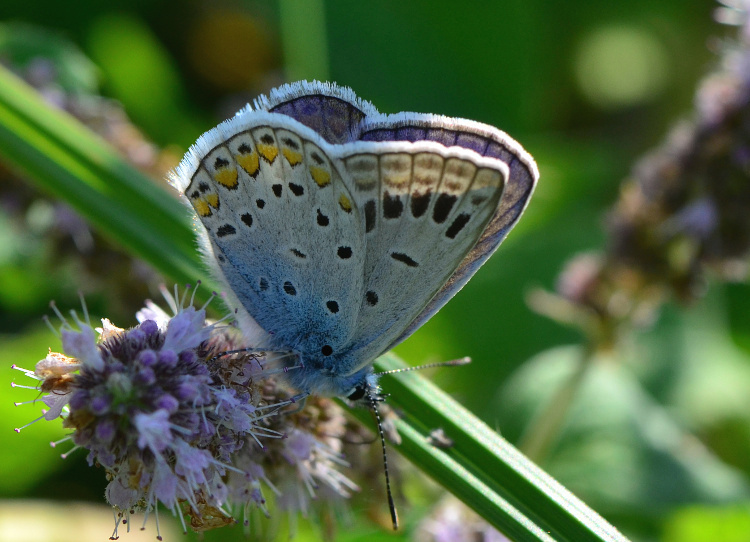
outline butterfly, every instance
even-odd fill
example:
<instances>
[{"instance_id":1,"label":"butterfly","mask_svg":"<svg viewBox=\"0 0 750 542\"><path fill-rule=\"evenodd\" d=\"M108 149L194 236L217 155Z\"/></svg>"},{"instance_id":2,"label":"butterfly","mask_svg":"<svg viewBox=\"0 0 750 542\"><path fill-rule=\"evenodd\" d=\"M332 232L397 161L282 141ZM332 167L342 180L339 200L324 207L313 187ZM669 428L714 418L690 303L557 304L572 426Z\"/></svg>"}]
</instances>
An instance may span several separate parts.
<instances>
[{"instance_id":1,"label":"butterfly","mask_svg":"<svg viewBox=\"0 0 750 542\"><path fill-rule=\"evenodd\" d=\"M373 359L406 339L442 307L486 261L521 217L539 178L534 159L502 130L473 121L419 113L380 114L372 104L357 97L351 89L318 81L292 83L276 88L199 138L170 177L195 212L206 260L228 291L229 304L237 309L237 320L249 344L293 360L294 369L285 373L289 384L302 393L372 400L378 382L372 368Z\"/></svg>"},{"instance_id":2,"label":"butterfly","mask_svg":"<svg viewBox=\"0 0 750 542\"><path fill-rule=\"evenodd\" d=\"M304 397L310 394L345 397L353 401L365 401L375 412L382 446L387 491L394 530L399 524L389 482L385 442L376 403L383 400L372 365L375 358L407 338L437 312L471 277L492 254L520 218L529 201L539 176L535 161L518 143L496 128L473 121L419 113L380 114L372 104L357 97L350 88L315 81L286 84L270 92L199 138L170 177L194 212L205 259L227 291L228 304L236 310L237 320L247 343L287 362L287 383Z\"/></svg>"}]
</instances>

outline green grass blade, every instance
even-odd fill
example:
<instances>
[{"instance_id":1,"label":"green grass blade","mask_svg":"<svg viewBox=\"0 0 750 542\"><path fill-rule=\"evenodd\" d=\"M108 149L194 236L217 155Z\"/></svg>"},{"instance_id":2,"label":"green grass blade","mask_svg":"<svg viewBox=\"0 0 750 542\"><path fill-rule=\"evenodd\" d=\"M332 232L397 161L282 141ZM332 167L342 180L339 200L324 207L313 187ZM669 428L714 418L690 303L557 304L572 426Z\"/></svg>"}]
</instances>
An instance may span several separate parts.
<instances>
[{"instance_id":1,"label":"green grass blade","mask_svg":"<svg viewBox=\"0 0 750 542\"><path fill-rule=\"evenodd\" d=\"M187 212L174 195L127 163L111 147L69 115L46 104L36 92L4 68L0 68L0 155L5 163L23 172L45 190L72 206L100 231L138 256L151 263L166 275L182 282L192 282L203 273L196 273L200 266L195 249L195 242Z\"/></svg>"},{"instance_id":2,"label":"green grass blade","mask_svg":"<svg viewBox=\"0 0 750 542\"><path fill-rule=\"evenodd\" d=\"M0 67L0 158L23 171L48 191L73 206L98 229L172 278L190 282L205 275L196 253L191 224L178 201L121 159L108 146L69 116L50 107L29 87ZM423 378L412 372L384 378L383 384L392 395L391 402L404 412L404 419L397 423L404 442L398 448L416 464L457 495L495 526L517 541L557 540L575 542L627 540L608 523L534 465L507 442L460 405ZM434 428L442 428L454 441L454 447L444 450L428 445L426 437ZM387 355L377 361L382 370L403 366L394 356ZM365 410L355 414L370 421Z\"/></svg>"},{"instance_id":3,"label":"green grass blade","mask_svg":"<svg viewBox=\"0 0 750 542\"><path fill-rule=\"evenodd\" d=\"M399 448L407 457L458 496L500 530L510 535L519 528L523 529L517 536L516 540L537 540L524 523L509 513L508 509L517 511L520 517L527 518L537 527L552 535L554 540L568 540L577 542L605 540L627 542L626 538L600 516L534 464L497 433L432 383L413 372L383 377L382 384L391 396L388 402L404 413L403 424L410 426L408 430L401 433L419 441L406 443ZM492 493L492 497L481 493L472 494L469 498L454 490L454 474L428 465L428 461L447 461L443 456L448 456L479 481ZM433 459L428 459L422 450L431 431L440 427L453 442L453 446L444 450L432 447ZM378 370L390 370L406 367L404 363L391 353L377 359ZM486 508L487 499L505 503L504 507ZM415 448L421 449L413 456Z\"/></svg>"}]
</instances>

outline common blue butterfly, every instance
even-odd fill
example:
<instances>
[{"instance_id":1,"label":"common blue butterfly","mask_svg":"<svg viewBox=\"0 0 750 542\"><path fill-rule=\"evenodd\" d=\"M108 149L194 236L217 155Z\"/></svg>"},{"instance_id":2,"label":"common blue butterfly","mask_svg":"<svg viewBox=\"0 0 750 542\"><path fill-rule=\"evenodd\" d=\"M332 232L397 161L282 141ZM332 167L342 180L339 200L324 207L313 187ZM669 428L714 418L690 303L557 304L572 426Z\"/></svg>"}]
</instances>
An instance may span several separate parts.
<instances>
[{"instance_id":1,"label":"common blue butterfly","mask_svg":"<svg viewBox=\"0 0 750 542\"><path fill-rule=\"evenodd\" d=\"M519 219L530 198L539 175L534 159L514 140L494 127L472 121L419 113L380 114L372 104L357 97L350 89L327 83L299 81L273 90L199 138L170 178L196 212L206 260L229 291L229 303L238 309L237 319L249 345L292 360L287 382L302 394L372 399L378 380L372 369L373 360L405 339L438 311L469 279L490 256Z\"/></svg>"}]
</instances>

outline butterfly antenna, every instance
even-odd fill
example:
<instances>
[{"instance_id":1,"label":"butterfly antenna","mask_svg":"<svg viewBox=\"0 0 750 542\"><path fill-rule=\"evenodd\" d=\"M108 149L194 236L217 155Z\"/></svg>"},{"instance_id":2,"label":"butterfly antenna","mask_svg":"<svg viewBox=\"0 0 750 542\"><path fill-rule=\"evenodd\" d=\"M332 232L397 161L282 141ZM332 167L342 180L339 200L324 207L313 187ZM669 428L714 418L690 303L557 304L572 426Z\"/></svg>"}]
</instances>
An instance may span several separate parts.
<instances>
[{"instance_id":1,"label":"butterfly antenna","mask_svg":"<svg viewBox=\"0 0 750 542\"><path fill-rule=\"evenodd\" d=\"M394 530L398 530L398 516L391 489L386 449L385 437L383 431L381 418L377 406L378 399L372 392L368 392L368 399L375 416L381 444L384 468L385 479L387 495L393 528Z\"/></svg>"},{"instance_id":2,"label":"butterfly antenna","mask_svg":"<svg viewBox=\"0 0 750 542\"><path fill-rule=\"evenodd\" d=\"M471 362L471 358L467 357L444 362L431 363L418 366L396 369L375 373L375 376L379 376L398 373L437 367L466 365Z\"/></svg>"}]
</instances>

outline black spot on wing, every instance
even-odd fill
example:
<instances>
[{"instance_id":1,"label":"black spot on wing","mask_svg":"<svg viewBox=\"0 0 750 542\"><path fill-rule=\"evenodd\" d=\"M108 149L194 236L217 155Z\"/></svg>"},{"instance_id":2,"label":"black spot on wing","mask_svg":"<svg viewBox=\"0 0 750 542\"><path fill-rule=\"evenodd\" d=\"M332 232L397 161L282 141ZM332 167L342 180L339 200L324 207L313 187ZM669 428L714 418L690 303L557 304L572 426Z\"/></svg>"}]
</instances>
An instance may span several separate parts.
<instances>
[{"instance_id":1,"label":"black spot on wing","mask_svg":"<svg viewBox=\"0 0 750 542\"><path fill-rule=\"evenodd\" d=\"M264 134L260 139L261 142L267 145L273 145L274 143L274 138L269 134Z\"/></svg>"},{"instance_id":2,"label":"black spot on wing","mask_svg":"<svg viewBox=\"0 0 750 542\"><path fill-rule=\"evenodd\" d=\"M214 169L219 169L225 167L229 165L229 163L226 159L219 157L218 156L214 162Z\"/></svg>"},{"instance_id":3,"label":"black spot on wing","mask_svg":"<svg viewBox=\"0 0 750 542\"><path fill-rule=\"evenodd\" d=\"M352 256L353 252L351 248L352 247L344 246L339 246L337 252L338 257L342 259L348 259Z\"/></svg>"},{"instance_id":4,"label":"black spot on wing","mask_svg":"<svg viewBox=\"0 0 750 542\"><path fill-rule=\"evenodd\" d=\"M268 289L269 285L268 280L264 277L260 277L259 282L259 287L260 291L264 291Z\"/></svg>"},{"instance_id":5,"label":"black spot on wing","mask_svg":"<svg viewBox=\"0 0 750 542\"><path fill-rule=\"evenodd\" d=\"M445 236L453 240L456 236L464 227L469 221L472 216L466 213L461 213L453 222L446 231Z\"/></svg>"},{"instance_id":6,"label":"black spot on wing","mask_svg":"<svg viewBox=\"0 0 750 542\"><path fill-rule=\"evenodd\" d=\"M246 226L251 227L253 223L253 218L251 214L249 213L245 213L240 216L242 221Z\"/></svg>"},{"instance_id":7,"label":"black spot on wing","mask_svg":"<svg viewBox=\"0 0 750 542\"><path fill-rule=\"evenodd\" d=\"M288 295L293 296L297 293L296 289L292 283L288 281L285 281L283 285L284 292L288 294Z\"/></svg>"},{"instance_id":8,"label":"black spot on wing","mask_svg":"<svg viewBox=\"0 0 750 542\"><path fill-rule=\"evenodd\" d=\"M428 209L432 194L429 191L423 194L416 194L412 195L411 200L411 212L414 217L417 218L421 217Z\"/></svg>"},{"instance_id":9,"label":"black spot on wing","mask_svg":"<svg viewBox=\"0 0 750 542\"><path fill-rule=\"evenodd\" d=\"M366 233L368 233L374 229L376 221L376 200L369 200L364 204L365 217Z\"/></svg>"},{"instance_id":10,"label":"black spot on wing","mask_svg":"<svg viewBox=\"0 0 750 542\"><path fill-rule=\"evenodd\" d=\"M332 300L326 302L326 306L331 313L334 314L338 312L339 312L339 306L337 302Z\"/></svg>"},{"instance_id":11,"label":"black spot on wing","mask_svg":"<svg viewBox=\"0 0 750 542\"><path fill-rule=\"evenodd\" d=\"M257 199L256 202L256 204L259 209L263 209L265 205L265 201L262 199Z\"/></svg>"},{"instance_id":12,"label":"black spot on wing","mask_svg":"<svg viewBox=\"0 0 750 542\"><path fill-rule=\"evenodd\" d=\"M437 198L433 212L433 219L436 223L441 224L446 220L453 206L457 200L457 196L455 195L445 193L441 193Z\"/></svg>"},{"instance_id":13,"label":"black spot on wing","mask_svg":"<svg viewBox=\"0 0 750 542\"><path fill-rule=\"evenodd\" d=\"M289 182L288 185L290 189L295 196L302 196L304 193L304 187L300 185L293 183Z\"/></svg>"},{"instance_id":14,"label":"black spot on wing","mask_svg":"<svg viewBox=\"0 0 750 542\"><path fill-rule=\"evenodd\" d=\"M409 267L418 267L418 263L406 254L404 253L393 252L389 255L395 260L403 263Z\"/></svg>"},{"instance_id":15,"label":"black spot on wing","mask_svg":"<svg viewBox=\"0 0 750 542\"><path fill-rule=\"evenodd\" d=\"M272 190L274 194L277 198L280 198L282 194L282 188L283 188L281 184L276 184L272 185Z\"/></svg>"},{"instance_id":16,"label":"black spot on wing","mask_svg":"<svg viewBox=\"0 0 750 542\"><path fill-rule=\"evenodd\" d=\"M329 225L330 220L329 220L328 216L324 215L319 208L318 210L317 208L317 224L324 227Z\"/></svg>"},{"instance_id":17,"label":"black spot on wing","mask_svg":"<svg viewBox=\"0 0 750 542\"><path fill-rule=\"evenodd\" d=\"M383 206L383 214L384 218L389 219L394 219L400 217L403 211L403 203L398 196L391 196L387 191L384 193Z\"/></svg>"},{"instance_id":18,"label":"black spot on wing","mask_svg":"<svg viewBox=\"0 0 750 542\"><path fill-rule=\"evenodd\" d=\"M294 248L289 251L295 256L298 258L302 259L306 259L307 256L304 253L297 249Z\"/></svg>"},{"instance_id":19,"label":"black spot on wing","mask_svg":"<svg viewBox=\"0 0 750 542\"><path fill-rule=\"evenodd\" d=\"M299 145L295 141L290 138L285 138L281 140L283 141L283 143L290 148L297 150L299 149Z\"/></svg>"},{"instance_id":20,"label":"black spot on wing","mask_svg":"<svg viewBox=\"0 0 750 542\"><path fill-rule=\"evenodd\" d=\"M368 291L365 296L367 304L371 306L375 306L378 302L378 296L376 292L372 291Z\"/></svg>"},{"instance_id":21,"label":"black spot on wing","mask_svg":"<svg viewBox=\"0 0 750 542\"><path fill-rule=\"evenodd\" d=\"M220 237L224 237L224 236L236 234L236 229L230 224L224 224L217 229L217 236Z\"/></svg>"}]
</instances>

